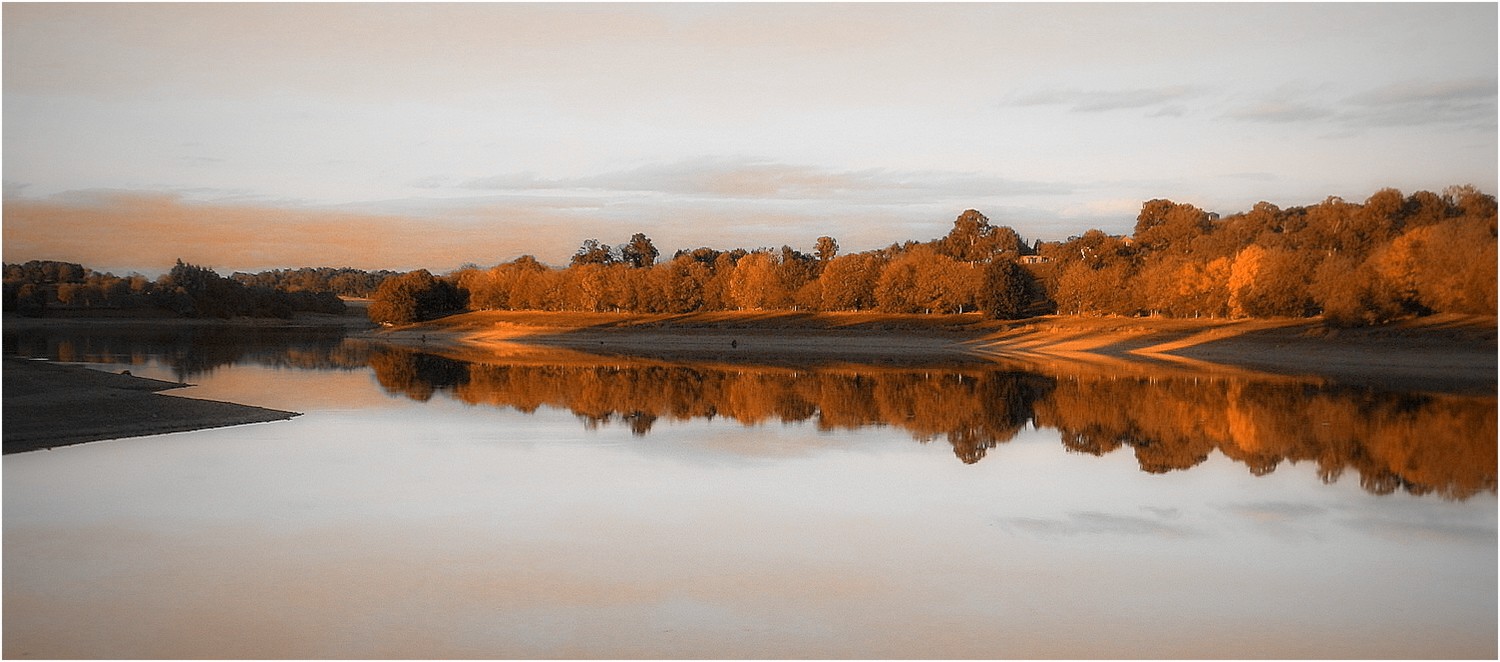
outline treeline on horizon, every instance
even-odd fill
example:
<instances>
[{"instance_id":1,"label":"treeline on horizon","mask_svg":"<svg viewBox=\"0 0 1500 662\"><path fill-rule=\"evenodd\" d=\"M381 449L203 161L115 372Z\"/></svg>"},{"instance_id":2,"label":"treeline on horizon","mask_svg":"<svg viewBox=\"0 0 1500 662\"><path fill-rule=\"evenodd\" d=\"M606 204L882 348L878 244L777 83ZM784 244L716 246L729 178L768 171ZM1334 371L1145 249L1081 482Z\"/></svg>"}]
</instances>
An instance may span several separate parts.
<instances>
[{"instance_id":1,"label":"treeline on horizon","mask_svg":"<svg viewBox=\"0 0 1500 662\"><path fill-rule=\"evenodd\" d=\"M421 321L465 310L530 310L656 313L685 313L728 310L873 311L892 313L981 313L990 318L1014 318L1042 314L1257 318L1322 316L1334 326L1362 326L1433 313L1496 314L1496 199L1469 186L1405 194L1385 188L1358 205L1333 196L1312 206L1283 208L1263 201L1248 211L1223 218L1190 205L1159 199L1144 203L1131 236L1110 236L1096 229L1060 242L1026 242L1013 228L993 225L978 210L963 211L945 237L841 255L835 237L820 236L811 255L791 248L723 251L705 247L678 251L665 262L649 238L639 232L618 247L587 239L565 269L550 268L529 255L489 268L465 268L440 278L422 269L385 281L377 291L369 311L372 321L397 324Z\"/></svg>"},{"instance_id":2,"label":"treeline on horizon","mask_svg":"<svg viewBox=\"0 0 1500 662\"><path fill-rule=\"evenodd\" d=\"M179 259L169 272L154 280L137 273L122 277L106 272L98 272L77 263L35 260L20 264L3 265L3 310L37 317L50 308L90 311L113 310L147 310L180 317L199 318L265 317L288 318L295 312L343 313L347 308L339 296L368 296L385 280L397 272L363 272L358 270L326 268L270 271L257 274L236 273L226 278L206 267L185 263Z\"/></svg>"},{"instance_id":3,"label":"treeline on horizon","mask_svg":"<svg viewBox=\"0 0 1500 662\"><path fill-rule=\"evenodd\" d=\"M1436 313L1496 314L1496 199L1468 185L1435 192L1382 189L1360 204L1333 197L1311 206L1282 208L1263 201L1250 210L1223 218L1190 205L1161 199L1144 202L1131 236L1113 236L1095 229L1059 242L1027 242L1014 228L994 225L976 209L959 214L947 236L842 255L835 237L819 236L810 254L789 247L722 250L706 247L677 251L667 260L643 232L616 246L587 238L565 268L551 267L528 255L488 268L469 266L439 277L424 269L405 273L324 267L219 276L210 269L181 264L157 281L95 273L71 263L39 262L5 266L5 308L33 315L53 304L68 307L154 307L189 316L286 316L297 309L336 312L332 295L372 298L369 317L379 323L406 324L466 311L501 310L673 313L737 310L876 311L891 313L975 313L1002 320L1044 314L1245 318L1322 316L1332 325L1359 326Z\"/></svg>"}]
</instances>

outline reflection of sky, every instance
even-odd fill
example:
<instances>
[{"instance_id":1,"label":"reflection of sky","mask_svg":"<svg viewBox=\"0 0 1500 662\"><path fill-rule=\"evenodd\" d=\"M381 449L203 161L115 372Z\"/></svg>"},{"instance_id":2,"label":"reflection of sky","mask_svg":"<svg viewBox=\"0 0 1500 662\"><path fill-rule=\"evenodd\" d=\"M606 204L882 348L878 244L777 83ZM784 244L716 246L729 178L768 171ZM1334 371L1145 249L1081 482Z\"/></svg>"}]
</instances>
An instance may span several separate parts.
<instances>
[{"instance_id":1,"label":"reflection of sky","mask_svg":"<svg viewBox=\"0 0 1500 662\"><path fill-rule=\"evenodd\" d=\"M959 463L943 440L921 445L897 428L821 433L808 424L661 421L643 438L619 423L589 431L571 413L544 409L534 416L437 397L426 404L384 395L366 372L295 372L239 367L218 370L185 394L281 407L351 396L346 407L307 406L291 421L75 446L5 458L5 653L67 656L750 657L1491 657L1495 654L1495 499L1484 494L1461 503L1405 495L1371 496L1351 480L1324 486L1309 466L1286 466L1263 478L1218 455L1190 471L1146 475L1127 452L1098 457L1065 453L1051 430L1026 430L973 466Z\"/></svg>"}]
</instances>

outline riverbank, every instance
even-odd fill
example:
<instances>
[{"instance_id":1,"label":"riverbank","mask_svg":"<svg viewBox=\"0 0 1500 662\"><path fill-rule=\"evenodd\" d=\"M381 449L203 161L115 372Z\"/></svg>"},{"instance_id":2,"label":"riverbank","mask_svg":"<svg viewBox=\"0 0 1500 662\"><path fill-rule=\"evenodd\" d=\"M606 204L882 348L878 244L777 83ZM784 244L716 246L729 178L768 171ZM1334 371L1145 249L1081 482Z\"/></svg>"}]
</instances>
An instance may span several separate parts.
<instances>
[{"instance_id":1,"label":"riverbank","mask_svg":"<svg viewBox=\"0 0 1500 662\"><path fill-rule=\"evenodd\" d=\"M190 386L185 384L104 372L81 367L12 357L3 358L3 453L7 454L58 447L86 442L291 419L296 413L230 403L161 395L157 392Z\"/></svg>"},{"instance_id":2,"label":"riverbank","mask_svg":"<svg viewBox=\"0 0 1500 662\"><path fill-rule=\"evenodd\" d=\"M780 362L834 360L875 362L1013 360L1123 361L1178 365L1220 365L1284 375L1318 375L1353 384L1416 390L1494 392L1496 385L1496 318L1448 315L1408 320L1380 327L1353 329L1331 328L1317 319L1235 320L1048 316L1016 321L985 320L977 315L926 316L861 313L730 312L669 315L485 311L452 316L430 322L369 332L372 337L409 346L478 351L514 343L669 359Z\"/></svg>"}]
</instances>

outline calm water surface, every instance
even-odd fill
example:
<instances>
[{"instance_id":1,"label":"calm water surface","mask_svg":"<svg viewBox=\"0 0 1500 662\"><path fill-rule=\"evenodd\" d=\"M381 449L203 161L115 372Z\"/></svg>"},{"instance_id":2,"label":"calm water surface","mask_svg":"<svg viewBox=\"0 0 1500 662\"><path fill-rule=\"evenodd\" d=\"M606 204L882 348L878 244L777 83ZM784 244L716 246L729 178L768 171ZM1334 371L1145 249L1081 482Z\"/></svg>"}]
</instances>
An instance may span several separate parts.
<instances>
[{"instance_id":1,"label":"calm water surface","mask_svg":"<svg viewBox=\"0 0 1500 662\"><path fill-rule=\"evenodd\" d=\"M310 334L264 332L250 340L202 330L151 335L6 335L5 351L196 383L173 393L305 412L291 421L88 444L4 457L4 653L6 657L813 658L1204 657L1496 657L1496 397L1370 391L1304 380L1112 367L695 365L535 351L471 362Z\"/></svg>"}]
</instances>

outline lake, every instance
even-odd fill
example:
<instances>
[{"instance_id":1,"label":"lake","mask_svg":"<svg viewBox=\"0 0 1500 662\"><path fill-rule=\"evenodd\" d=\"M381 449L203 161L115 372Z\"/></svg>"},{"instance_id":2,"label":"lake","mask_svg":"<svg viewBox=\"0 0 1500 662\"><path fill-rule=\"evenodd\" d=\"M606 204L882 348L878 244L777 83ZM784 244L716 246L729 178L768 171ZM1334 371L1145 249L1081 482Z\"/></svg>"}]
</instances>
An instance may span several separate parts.
<instances>
[{"instance_id":1,"label":"lake","mask_svg":"<svg viewBox=\"0 0 1500 662\"><path fill-rule=\"evenodd\" d=\"M6 333L5 351L197 384L168 393L304 412L290 421L101 442L4 456L4 657L12 658L1493 658L1497 656L1496 395L1394 392L1227 369L1099 363L806 364L690 363L523 348L488 356L430 354L310 331L204 329Z\"/></svg>"}]
</instances>

